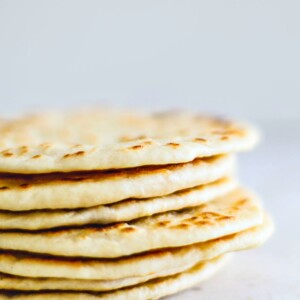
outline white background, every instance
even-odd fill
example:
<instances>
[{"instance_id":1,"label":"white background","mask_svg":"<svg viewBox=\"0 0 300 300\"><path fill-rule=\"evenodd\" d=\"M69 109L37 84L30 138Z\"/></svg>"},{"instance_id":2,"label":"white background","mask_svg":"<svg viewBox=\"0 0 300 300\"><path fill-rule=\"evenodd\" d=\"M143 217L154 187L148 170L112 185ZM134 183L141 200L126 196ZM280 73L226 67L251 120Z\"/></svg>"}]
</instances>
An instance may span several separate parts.
<instances>
[{"instance_id":1,"label":"white background","mask_svg":"<svg viewBox=\"0 0 300 300\"><path fill-rule=\"evenodd\" d=\"M300 116L300 2L296 0L253 0L249 1L217 0L204 1L194 0L148 0L106 0L0 0L0 91L1 111L12 112L51 106L81 105L85 103L102 103L157 108L186 107L256 119L296 118Z\"/></svg>"},{"instance_id":2,"label":"white background","mask_svg":"<svg viewBox=\"0 0 300 300\"><path fill-rule=\"evenodd\" d=\"M261 194L266 206L274 217L277 229L273 238L260 249L239 254L225 269L212 279L192 290L173 298L179 300L184 299L291 300L300 299L300 230L299 222L300 200L299 176L300 160L300 1L254 0L250 1L216 0L205 1L177 0L169 1L95 0L40 0L32 1L0 0L0 103L1 115L5 115L54 107L69 107L98 104L120 105L156 109L185 108L208 111L245 118L258 122L265 133L264 143L256 151L242 156L241 163L241 180Z\"/></svg>"}]
</instances>

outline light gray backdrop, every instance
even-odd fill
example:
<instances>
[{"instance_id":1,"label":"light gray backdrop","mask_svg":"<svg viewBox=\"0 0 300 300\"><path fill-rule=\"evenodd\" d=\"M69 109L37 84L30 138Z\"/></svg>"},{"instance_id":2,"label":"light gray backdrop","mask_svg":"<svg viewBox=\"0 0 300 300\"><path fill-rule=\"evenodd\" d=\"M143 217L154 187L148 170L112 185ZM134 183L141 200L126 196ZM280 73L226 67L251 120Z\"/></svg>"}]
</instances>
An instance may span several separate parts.
<instances>
[{"instance_id":1,"label":"light gray backdrop","mask_svg":"<svg viewBox=\"0 0 300 300\"><path fill-rule=\"evenodd\" d=\"M176 0L171 1L93 0L0 0L0 101L2 114L47 107L78 105L97 103L155 108L184 107L234 115L254 119L291 119L300 117L300 1L253 0L249 1L217 0L206 1Z\"/></svg>"}]
</instances>

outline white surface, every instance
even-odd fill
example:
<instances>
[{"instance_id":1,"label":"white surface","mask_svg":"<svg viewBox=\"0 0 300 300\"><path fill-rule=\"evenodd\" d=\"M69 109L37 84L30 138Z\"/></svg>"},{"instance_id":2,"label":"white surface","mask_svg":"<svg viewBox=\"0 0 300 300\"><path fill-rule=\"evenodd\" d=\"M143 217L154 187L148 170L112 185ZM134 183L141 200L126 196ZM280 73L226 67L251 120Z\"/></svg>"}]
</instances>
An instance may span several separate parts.
<instances>
[{"instance_id":1,"label":"white surface","mask_svg":"<svg viewBox=\"0 0 300 300\"><path fill-rule=\"evenodd\" d=\"M262 247L258 249L237 253L224 269L214 277L188 291L169 298L173 300L213 300L218 299L227 300L293 300L300 299L300 185L299 181L300 163L300 123L286 123L268 124L264 129L266 135L263 143L255 152L243 154L241 158L241 174L244 183L251 187L261 195L266 208L273 216L276 224L276 231L273 237Z\"/></svg>"},{"instance_id":2,"label":"white surface","mask_svg":"<svg viewBox=\"0 0 300 300\"><path fill-rule=\"evenodd\" d=\"M48 106L61 106L97 102L157 108L183 107L214 111L223 114L231 114L252 119L296 117L300 115L300 33L300 0L211 0L207 1L189 0L125 0L0 0L0 104L2 113Z\"/></svg>"}]
</instances>

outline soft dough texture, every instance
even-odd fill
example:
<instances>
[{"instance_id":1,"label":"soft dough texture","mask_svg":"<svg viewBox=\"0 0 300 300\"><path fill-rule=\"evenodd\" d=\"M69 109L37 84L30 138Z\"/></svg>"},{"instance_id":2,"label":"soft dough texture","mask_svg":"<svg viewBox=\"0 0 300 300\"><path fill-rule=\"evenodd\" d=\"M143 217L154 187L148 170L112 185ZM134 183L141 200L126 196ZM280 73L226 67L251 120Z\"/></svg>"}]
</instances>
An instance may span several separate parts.
<instances>
[{"instance_id":1,"label":"soft dough texture","mask_svg":"<svg viewBox=\"0 0 300 300\"><path fill-rule=\"evenodd\" d=\"M222 256L213 260L198 264L187 271L176 275L153 280L137 286L122 289L118 291L102 293L65 292L39 293L30 293L11 295L7 293L0 293L0 300L56 300L60 299L69 300L99 300L97 299L106 300L125 300L129 299L140 300L158 299L165 296L176 293L180 291L188 288L214 275L224 264L227 260L227 257Z\"/></svg>"},{"instance_id":2,"label":"soft dough texture","mask_svg":"<svg viewBox=\"0 0 300 300\"><path fill-rule=\"evenodd\" d=\"M0 210L20 211L40 209L67 209L89 207L117 202L129 198L136 198L136 199L162 196L180 190L211 182L220 178L232 171L234 164L234 157L227 155L221 155L212 157L200 158L188 163L172 165L145 167L130 169L103 171L97 172L61 173L30 175L18 175L0 174Z\"/></svg>"},{"instance_id":3,"label":"soft dough texture","mask_svg":"<svg viewBox=\"0 0 300 300\"><path fill-rule=\"evenodd\" d=\"M261 224L263 220L263 213L260 205L252 194L243 189L237 189L225 196L193 208L164 213L130 222L118 223L101 227L89 227L77 229L65 229L36 232L0 232L0 248L10 250L18 250L56 255L108 258L118 257L160 248L177 247L205 241L241 231L252 227Z\"/></svg>"},{"instance_id":4,"label":"soft dough texture","mask_svg":"<svg viewBox=\"0 0 300 300\"><path fill-rule=\"evenodd\" d=\"M123 278L142 276L159 273L169 268L177 268L188 265L211 259L227 252L237 251L255 247L262 244L269 238L273 231L273 222L269 217L265 216L263 224L237 233L225 236L205 242L177 248L171 248L115 259L85 259L76 258L72 259L61 257L40 257L34 254L6 253L0 253L0 272L27 277L43 277L100 280L108 279L113 280Z\"/></svg>"},{"instance_id":5,"label":"soft dough texture","mask_svg":"<svg viewBox=\"0 0 300 300\"><path fill-rule=\"evenodd\" d=\"M180 112L160 114L148 114L140 112L134 112L110 110L96 110L83 112L64 114L57 113L25 117L8 121L0 120L0 172L29 173L64 172L87 170L114 169L128 168L149 165L161 165L188 162L200 157L251 149L255 145L258 139L257 131L248 125L213 117Z\"/></svg>"},{"instance_id":6,"label":"soft dough texture","mask_svg":"<svg viewBox=\"0 0 300 300\"><path fill-rule=\"evenodd\" d=\"M102 205L84 209L62 210L41 210L20 212L0 211L0 229L39 230L67 226L77 226L91 224L105 224L128 221L147 216L168 211L179 210L184 208L196 206L213 199L219 196L224 195L237 187L237 182L228 176L214 182L188 189L164 196L145 199L131 199L107 205Z\"/></svg>"},{"instance_id":7,"label":"soft dough texture","mask_svg":"<svg viewBox=\"0 0 300 300\"><path fill-rule=\"evenodd\" d=\"M168 276L180 273L190 268L196 264L187 264L176 268L169 268L162 271L158 273L153 273L145 276L124 278L120 279L110 280L83 280L73 279L51 278L28 278L4 274L0 274L0 290L16 290L33 291L52 290L75 291L110 291L122 288L139 284L154 279Z\"/></svg>"}]
</instances>

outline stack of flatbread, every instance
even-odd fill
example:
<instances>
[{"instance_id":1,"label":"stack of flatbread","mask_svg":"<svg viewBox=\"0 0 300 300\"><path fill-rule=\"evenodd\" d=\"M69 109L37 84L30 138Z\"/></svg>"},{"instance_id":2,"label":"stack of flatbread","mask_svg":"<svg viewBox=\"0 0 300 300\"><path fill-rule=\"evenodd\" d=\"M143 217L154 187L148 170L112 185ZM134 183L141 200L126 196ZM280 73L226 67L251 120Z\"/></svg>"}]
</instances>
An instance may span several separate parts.
<instances>
[{"instance_id":1,"label":"stack of flatbread","mask_svg":"<svg viewBox=\"0 0 300 300\"><path fill-rule=\"evenodd\" d=\"M0 121L0 299L87 299L132 300L157 299L183 290L198 283L214 274L227 259L227 253L254 247L263 243L271 234L273 225L256 196L238 184L235 174L236 165L234 153L252 148L258 140L257 131L248 125L212 117L179 112L151 114L110 110L98 110L64 114L55 113Z\"/></svg>"}]
</instances>

